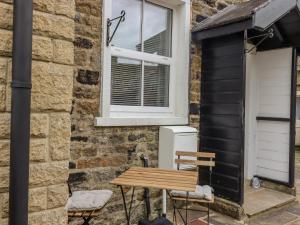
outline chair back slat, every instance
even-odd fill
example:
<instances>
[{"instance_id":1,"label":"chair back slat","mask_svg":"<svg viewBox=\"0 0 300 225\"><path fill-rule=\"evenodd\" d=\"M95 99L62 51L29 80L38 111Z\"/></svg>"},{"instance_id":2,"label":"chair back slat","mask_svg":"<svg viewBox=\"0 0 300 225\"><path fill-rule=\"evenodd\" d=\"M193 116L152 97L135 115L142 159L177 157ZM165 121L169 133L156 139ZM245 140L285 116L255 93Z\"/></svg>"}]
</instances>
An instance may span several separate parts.
<instances>
[{"instance_id":1,"label":"chair back slat","mask_svg":"<svg viewBox=\"0 0 300 225\"><path fill-rule=\"evenodd\" d=\"M176 156L186 156L190 157L203 158L215 158L215 153L203 152L191 152L181 151L177 151L176 154Z\"/></svg>"},{"instance_id":2,"label":"chair back slat","mask_svg":"<svg viewBox=\"0 0 300 225\"><path fill-rule=\"evenodd\" d=\"M202 166L213 167L215 166L215 162L214 161L210 161L196 160L179 159L175 159L175 163L180 164L187 165Z\"/></svg>"}]
</instances>

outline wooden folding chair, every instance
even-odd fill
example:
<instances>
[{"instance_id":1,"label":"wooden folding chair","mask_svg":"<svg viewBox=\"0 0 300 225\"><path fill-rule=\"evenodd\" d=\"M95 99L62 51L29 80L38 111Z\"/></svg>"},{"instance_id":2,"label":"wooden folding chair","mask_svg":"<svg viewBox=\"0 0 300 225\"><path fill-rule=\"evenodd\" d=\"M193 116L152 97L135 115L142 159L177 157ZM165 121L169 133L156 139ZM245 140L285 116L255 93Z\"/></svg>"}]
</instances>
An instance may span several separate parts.
<instances>
[{"instance_id":1,"label":"wooden folding chair","mask_svg":"<svg viewBox=\"0 0 300 225\"><path fill-rule=\"evenodd\" d=\"M184 195L180 195L176 194L176 191L171 191L170 196L171 200L173 200L173 207L174 205L173 211L174 215L173 220L174 223L174 219L177 225L176 216L176 211L179 213L181 218L185 224L188 224L187 218L187 214L188 210L187 205L185 206L186 213L186 217L185 221L180 211L176 206L176 201L194 202L198 203L207 204L207 221L209 225L210 223L210 204L214 203L214 199L213 190L211 187L212 181L212 169L215 165L214 158L215 160L215 153L201 152L191 152L177 151L176 153L177 159L176 158L175 162L177 165L177 169L180 170L180 165L185 165L196 166L198 171L200 167L209 167L209 185L211 192L211 197L208 201L205 197L199 196L198 197L196 192L192 193L184 193ZM193 158L195 159L184 159L181 157L186 157ZM201 211L199 210L192 210L195 211Z\"/></svg>"},{"instance_id":2,"label":"wooden folding chair","mask_svg":"<svg viewBox=\"0 0 300 225\"><path fill-rule=\"evenodd\" d=\"M105 201L104 200L102 206L95 209L90 210L88 209L72 210L68 209L68 203L66 207L68 211L68 217L71 218L80 218L83 220L83 224L81 225L89 225L92 219L99 217L102 210L109 202L111 198L111 194L109 197L107 197ZM69 201L73 196L74 198L73 193L69 184L69 182L68 181L69 193ZM109 192L111 191L105 190L100 190L98 191L101 195L101 191L104 191ZM94 191L84 191L87 193L91 193ZM112 195L112 192L111 193Z\"/></svg>"}]
</instances>

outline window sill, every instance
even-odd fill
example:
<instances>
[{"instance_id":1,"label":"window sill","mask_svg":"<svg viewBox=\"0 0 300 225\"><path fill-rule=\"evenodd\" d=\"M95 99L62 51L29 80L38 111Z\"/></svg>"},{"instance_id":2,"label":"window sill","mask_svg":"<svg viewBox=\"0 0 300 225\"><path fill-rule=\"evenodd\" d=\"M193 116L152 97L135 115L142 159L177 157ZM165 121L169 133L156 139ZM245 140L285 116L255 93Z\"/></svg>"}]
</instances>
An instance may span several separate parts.
<instances>
[{"instance_id":1,"label":"window sill","mask_svg":"<svg viewBox=\"0 0 300 225\"><path fill-rule=\"evenodd\" d=\"M110 118L96 117L94 123L95 127L110 127L131 126L152 126L171 125L187 125L188 123L188 118L179 117L157 118Z\"/></svg>"}]
</instances>

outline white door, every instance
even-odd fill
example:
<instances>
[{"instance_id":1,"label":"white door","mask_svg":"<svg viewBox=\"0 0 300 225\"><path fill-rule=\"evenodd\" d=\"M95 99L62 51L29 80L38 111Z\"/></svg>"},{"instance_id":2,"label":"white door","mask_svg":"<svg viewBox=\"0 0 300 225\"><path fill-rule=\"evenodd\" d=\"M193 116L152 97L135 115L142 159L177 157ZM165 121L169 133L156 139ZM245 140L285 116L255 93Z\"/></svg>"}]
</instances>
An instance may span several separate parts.
<instances>
[{"instance_id":1,"label":"white door","mask_svg":"<svg viewBox=\"0 0 300 225\"><path fill-rule=\"evenodd\" d=\"M289 168L290 148L291 96L291 87L293 56L293 49L289 48L256 53L258 54L255 56L256 88L257 92L256 111L256 175L262 177L286 183L289 183Z\"/></svg>"}]
</instances>

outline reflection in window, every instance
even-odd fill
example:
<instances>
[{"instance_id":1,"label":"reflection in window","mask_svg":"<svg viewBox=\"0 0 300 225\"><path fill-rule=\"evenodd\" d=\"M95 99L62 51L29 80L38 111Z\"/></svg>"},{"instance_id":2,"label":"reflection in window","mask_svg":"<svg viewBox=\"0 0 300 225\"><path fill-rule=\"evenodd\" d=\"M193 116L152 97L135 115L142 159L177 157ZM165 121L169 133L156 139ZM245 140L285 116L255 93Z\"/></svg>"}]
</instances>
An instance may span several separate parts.
<instances>
[{"instance_id":1,"label":"reflection in window","mask_svg":"<svg viewBox=\"0 0 300 225\"><path fill-rule=\"evenodd\" d=\"M142 66L141 61L122 58L116 57L112 57L111 64L111 104L114 105L137 106L141 106L141 92Z\"/></svg>"},{"instance_id":2,"label":"reflection in window","mask_svg":"<svg viewBox=\"0 0 300 225\"><path fill-rule=\"evenodd\" d=\"M296 104L296 120L300 120L300 97L297 97Z\"/></svg>"},{"instance_id":3,"label":"reflection in window","mask_svg":"<svg viewBox=\"0 0 300 225\"><path fill-rule=\"evenodd\" d=\"M144 0L112 0L112 18L119 17L122 10L126 11L125 22L121 23L112 41L112 46L154 54L171 57L172 23L172 10L155 4L150 3ZM111 33L113 32L116 26L115 22L111 27Z\"/></svg>"},{"instance_id":4,"label":"reflection in window","mask_svg":"<svg viewBox=\"0 0 300 225\"><path fill-rule=\"evenodd\" d=\"M149 3L145 3L144 8L144 28L143 32L144 42L143 40L144 46L144 51L148 53L156 54L171 57L171 32L172 10L156 5Z\"/></svg>"},{"instance_id":5,"label":"reflection in window","mask_svg":"<svg viewBox=\"0 0 300 225\"><path fill-rule=\"evenodd\" d=\"M142 12L141 10L142 6L142 0L112 0L112 18L116 18L116 17L120 16L122 10L126 11L125 21L121 23L112 41L112 45L118 47L133 50L141 50L136 47L141 45L141 34ZM110 34L116 29L116 23L112 23Z\"/></svg>"}]
</instances>

